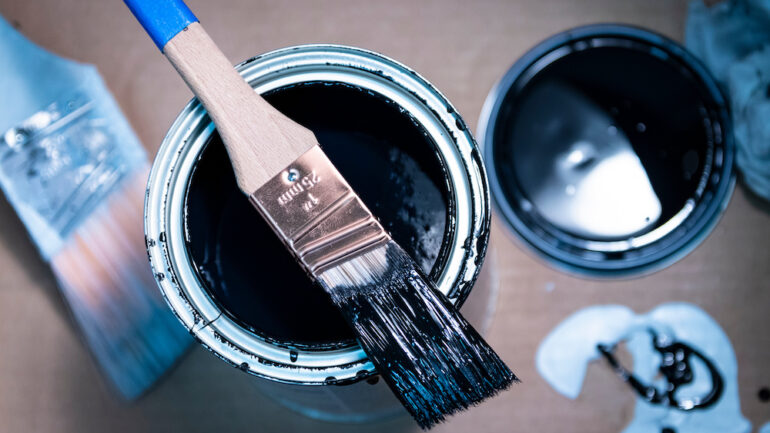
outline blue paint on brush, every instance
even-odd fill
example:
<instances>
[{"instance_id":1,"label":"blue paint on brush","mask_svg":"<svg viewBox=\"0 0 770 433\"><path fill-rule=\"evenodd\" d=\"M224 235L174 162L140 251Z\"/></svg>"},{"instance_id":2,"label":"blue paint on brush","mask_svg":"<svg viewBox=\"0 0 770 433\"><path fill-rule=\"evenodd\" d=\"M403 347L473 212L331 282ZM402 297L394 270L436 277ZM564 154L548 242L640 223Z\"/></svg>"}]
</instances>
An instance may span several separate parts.
<instances>
[{"instance_id":1,"label":"blue paint on brush","mask_svg":"<svg viewBox=\"0 0 770 433\"><path fill-rule=\"evenodd\" d=\"M125 0L125 3L152 39L158 48L162 51L167 42L171 40L174 36L191 24L199 21L182 0Z\"/></svg>"}]
</instances>

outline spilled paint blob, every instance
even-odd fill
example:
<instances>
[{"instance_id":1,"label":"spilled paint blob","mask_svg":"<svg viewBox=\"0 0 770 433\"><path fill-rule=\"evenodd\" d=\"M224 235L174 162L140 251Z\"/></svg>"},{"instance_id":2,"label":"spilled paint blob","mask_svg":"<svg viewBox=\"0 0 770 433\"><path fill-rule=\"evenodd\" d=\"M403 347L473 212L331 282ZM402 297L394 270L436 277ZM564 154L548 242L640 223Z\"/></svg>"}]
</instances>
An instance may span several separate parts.
<instances>
[{"instance_id":1,"label":"spilled paint blob","mask_svg":"<svg viewBox=\"0 0 770 433\"><path fill-rule=\"evenodd\" d=\"M578 311L559 324L541 343L536 356L536 367L543 378L556 390L571 399L576 398L581 390L588 363L601 357L597 345L613 346L624 340L633 358L633 372L641 380L662 389L665 380L659 376L661 361L651 342L649 331L668 336L695 348L714 363L724 381L724 389L721 398L708 409L685 411L667 406L651 404L640 398L636 399L633 419L622 433L657 433L667 429L681 433L749 433L752 425L741 415L737 381L737 363L731 343L719 325L699 307L684 303L669 303L661 305L645 314L638 315L628 308L620 305L593 306ZM677 392L679 399L692 398L706 394L713 386L707 367L701 360L693 359L694 380Z\"/></svg>"}]
</instances>

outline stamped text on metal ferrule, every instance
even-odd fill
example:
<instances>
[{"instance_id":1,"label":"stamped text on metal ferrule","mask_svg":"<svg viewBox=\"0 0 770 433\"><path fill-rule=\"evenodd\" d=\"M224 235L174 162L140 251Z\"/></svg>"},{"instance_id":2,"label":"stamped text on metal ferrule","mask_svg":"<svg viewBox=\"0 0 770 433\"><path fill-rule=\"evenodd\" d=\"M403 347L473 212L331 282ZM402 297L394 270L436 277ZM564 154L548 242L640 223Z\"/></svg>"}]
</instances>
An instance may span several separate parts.
<instances>
[{"instance_id":1,"label":"stamped text on metal ferrule","mask_svg":"<svg viewBox=\"0 0 770 433\"><path fill-rule=\"evenodd\" d=\"M318 145L313 147L249 197L251 201L283 241L311 274L317 275L325 269L336 264L350 259L388 241L390 237L339 173Z\"/></svg>"}]
</instances>

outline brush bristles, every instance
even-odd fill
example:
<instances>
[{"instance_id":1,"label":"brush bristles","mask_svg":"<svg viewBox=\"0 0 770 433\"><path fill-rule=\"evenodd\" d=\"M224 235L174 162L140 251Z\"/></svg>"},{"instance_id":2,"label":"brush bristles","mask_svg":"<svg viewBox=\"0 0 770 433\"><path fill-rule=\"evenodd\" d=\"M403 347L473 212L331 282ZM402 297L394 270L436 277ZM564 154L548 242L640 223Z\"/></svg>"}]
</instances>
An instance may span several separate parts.
<instances>
[{"instance_id":1,"label":"brush bristles","mask_svg":"<svg viewBox=\"0 0 770 433\"><path fill-rule=\"evenodd\" d=\"M360 255L351 260L348 260L322 272L320 278L325 282L328 287L333 287L334 289L332 296L347 296L345 289L350 290L359 291L367 287L376 288L383 278L388 272L390 265L388 261L387 245L375 248Z\"/></svg>"},{"instance_id":2,"label":"brush bristles","mask_svg":"<svg viewBox=\"0 0 770 433\"><path fill-rule=\"evenodd\" d=\"M482 338L417 269L412 260L398 245L392 242L321 273L319 280L357 334L359 342L381 375L422 428L426 429L443 420L446 416L475 404L509 387L517 378Z\"/></svg>"},{"instance_id":3,"label":"brush bristles","mask_svg":"<svg viewBox=\"0 0 770 433\"><path fill-rule=\"evenodd\" d=\"M147 262L142 223L145 172L141 172L108 197L107 201L89 215L68 239L64 247L51 260L52 267L73 315L100 366L123 396L130 399L138 396L148 389L178 358L192 340L183 327L168 309L160 294Z\"/></svg>"}]
</instances>

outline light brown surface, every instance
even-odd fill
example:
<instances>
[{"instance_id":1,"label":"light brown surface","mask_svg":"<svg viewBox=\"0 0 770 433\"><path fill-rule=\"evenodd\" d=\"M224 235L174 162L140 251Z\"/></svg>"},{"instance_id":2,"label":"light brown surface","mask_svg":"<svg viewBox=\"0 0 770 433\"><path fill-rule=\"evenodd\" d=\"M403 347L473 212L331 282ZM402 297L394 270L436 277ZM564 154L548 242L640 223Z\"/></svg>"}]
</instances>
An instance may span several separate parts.
<instances>
[{"instance_id":1,"label":"light brown surface","mask_svg":"<svg viewBox=\"0 0 770 433\"><path fill-rule=\"evenodd\" d=\"M602 364L591 365L581 396L573 402L554 392L534 370L536 346L548 331L574 310L597 303L621 303L642 313L665 301L688 301L701 306L720 323L732 341L738 358L742 410L756 428L770 420L770 404L758 401L758 388L770 385L770 374L766 369L770 355L770 214L751 202L739 186L724 217L711 236L693 253L665 271L639 279L620 281L584 280L561 274L528 255L496 223L492 229L502 281L498 308L487 338L524 381L510 391L435 428L435 432L619 432L633 416L633 396ZM256 392L245 375L197 347L154 392L135 404L124 405L109 392L80 342L57 294L51 274L39 259L7 202L0 204L0 432L237 431L420 431L408 419L367 426L343 426L312 421L287 411ZM635 23L681 40L686 4L678 0L641 0L413 1L191 1L190 6L231 60L238 60L279 47L310 42L342 43L377 50L414 68L444 92L470 124L475 123L487 92L513 61L541 39L575 25L605 21ZM120 1L0 0L0 12L34 41L65 56L96 64L146 147L154 153L172 120L191 95Z\"/></svg>"}]
</instances>

